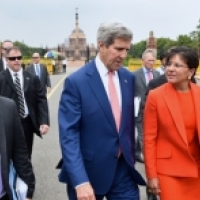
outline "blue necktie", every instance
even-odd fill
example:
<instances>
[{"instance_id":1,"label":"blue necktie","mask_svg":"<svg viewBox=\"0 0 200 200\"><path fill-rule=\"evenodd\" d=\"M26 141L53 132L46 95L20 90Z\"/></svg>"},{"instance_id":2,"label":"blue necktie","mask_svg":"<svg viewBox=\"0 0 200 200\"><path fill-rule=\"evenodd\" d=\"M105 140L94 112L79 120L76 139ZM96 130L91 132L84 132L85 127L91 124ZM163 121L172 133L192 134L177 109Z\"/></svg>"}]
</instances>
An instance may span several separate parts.
<instances>
[{"instance_id":1,"label":"blue necktie","mask_svg":"<svg viewBox=\"0 0 200 200\"><path fill-rule=\"evenodd\" d=\"M38 64L36 66L36 74L40 79L40 68Z\"/></svg>"}]
</instances>

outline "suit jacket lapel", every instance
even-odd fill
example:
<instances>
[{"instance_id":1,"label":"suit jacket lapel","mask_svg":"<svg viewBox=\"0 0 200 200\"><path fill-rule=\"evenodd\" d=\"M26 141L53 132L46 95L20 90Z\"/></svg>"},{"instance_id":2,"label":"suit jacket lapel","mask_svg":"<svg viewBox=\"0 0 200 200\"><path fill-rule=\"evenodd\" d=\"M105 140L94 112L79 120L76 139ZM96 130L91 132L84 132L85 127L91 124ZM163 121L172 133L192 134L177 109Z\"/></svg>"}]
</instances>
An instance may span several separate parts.
<instances>
[{"instance_id":1,"label":"suit jacket lapel","mask_svg":"<svg viewBox=\"0 0 200 200\"><path fill-rule=\"evenodd\" d=\"M29 83L30 78L28 73L25 72L27 71L23 71L23 75L24 85L24 93L27 91Z\"/></svg>"},{"instance_id":2,"label":"suit jacket lapel","mask_svg":"<svg viewBox=\"0 0 200 200\"><path fill-rule=\"evenodd\" d=\"M140 71L140 76L141 80L145 87L146 87L146 80L143 70L143 68L141 68Z\"/></svg>"},{"instance_id":3,"label":"suit jacket lapel","mask_svg":"<svg viewBox=\"0 0 200 200\"><path fill-rule=\"evenodd\" d=\"M157 77L157 74L154 69L152 71L153 75L153 79Z\"/></svg>"},{"instance_id":4,"label":"suit jacket lapel","mask_svg":"<svg viewBox=\"0 0 200 200\"><path fill-rule=\"evenodd\" d=\"M109 122L112 126L115 131L117 131L114 118L112 112L112 111L108 97L103 84L101 80L100 76L98 72L94 60L93 63L91 63L88 69L87 74L89 76L88 83L90 86L100 105L107 118Z\"/></svg>"},{"instance_id":5,"label":"suit jacket lapel","mask_svg":"<svg viewBox=\"0 0 200 200\"><path fill-rule=\"evenodd\" d=\"M32 64L30 69L33 73L34 74L36 75L35 67L34 64Z\"/></svg>"},{"instance_id":6,"label":"suit jacket lapel","mask_svg":"<svg viewBox=\"0 0 200 200\"><path fill-rule=\"evenodd\" d=\"M0 71L3 71L4 69L3 61L4 60L0 59Z\"/></svg>"},{"instance_id":7,"label":"suit jacket lapel","mask_svg":"<svg viewBox=\"0 0 200 200\"><path fill-rule=\"evenodd\" d=\"M119 70L118 72L120 85L121 89L121 93L122 107L121 120L119 133L122 133L123 131L123 124L126 124L124 123L127 119L126 118L127 116L126 115L128 112L128 107L127 105L129 104L128 100L129 102L128 95L129 97L128 92L128 84L130 84L127 79L125 75L122 70Z\"/></svg>"},{"instance_id":8,"label":"suit jacket lapel","mask_svg":"<svg viewBox=\"0 0 200 200\"><path fill-rule=\"evenodd\" d=\"M39 68L40 72L39 70L40 74L40 79L43 73L42 71L43 69L41 64L39 64Z\"/></svg>"},{"instance_id":9,"label":"suit jacket lapel","mask_svg":"<svg viewBox=\"0 0 200 200\"><path fill-rule=\"evenodd\" d=\"M176 96L176 92L172 85L168 83L167 85L166 83L164 94L163 92L164 99L171 114L177 129L185 143L188 145L187 140L186 132L181 111L179 104L177 94Z\"/></svg>"},{"instance_id":10,"label":"suit jacket lapel","mask_svg":"<svg viewBox=\"0 0 200 200\"><path fill-rule=\"evenodd\" d=\"M12 89L16 92L17 92L13 82L13 79L10 73L8 68L2 73L5 73L6 79L6 80Z\"/></svg>"}]
</instances>

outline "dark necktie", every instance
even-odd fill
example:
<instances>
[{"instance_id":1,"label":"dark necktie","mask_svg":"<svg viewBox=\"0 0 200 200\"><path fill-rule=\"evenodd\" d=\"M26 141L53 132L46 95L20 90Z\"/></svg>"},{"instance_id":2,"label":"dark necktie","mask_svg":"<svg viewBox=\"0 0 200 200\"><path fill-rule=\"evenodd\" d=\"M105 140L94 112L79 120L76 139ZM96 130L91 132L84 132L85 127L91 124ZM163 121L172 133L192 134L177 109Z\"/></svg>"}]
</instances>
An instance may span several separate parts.
<instances>
[{"instance_id":1,"label":"dark necktie","mask_svg":"<svg viewBox=\"0 0 200 200\"><path fill-rule=\"evenodd\" d=\"M21 118L23 118L25 114L24 97L23 99L22 91L21 87L20 80L17 73L14 73L15 79L15 80L14 84L17 92L18 98L19 113Z\"/></svg>"}]
</instances>

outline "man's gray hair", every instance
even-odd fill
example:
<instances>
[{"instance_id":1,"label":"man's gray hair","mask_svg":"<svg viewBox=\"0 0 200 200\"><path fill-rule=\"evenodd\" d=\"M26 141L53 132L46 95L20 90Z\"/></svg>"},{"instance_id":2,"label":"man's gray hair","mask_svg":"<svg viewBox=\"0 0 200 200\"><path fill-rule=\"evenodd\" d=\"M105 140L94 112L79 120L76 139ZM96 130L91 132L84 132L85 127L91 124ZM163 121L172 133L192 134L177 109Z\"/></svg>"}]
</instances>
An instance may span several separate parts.
<instances>
[{"instance_id":1,"label":"man's gray hair","mask_svg":"<svg viewBox=\"0 0 200 200\"><path fill-rule=\"evenodd\" d=\"M143 60L145 58L146 54L150 53L155 57L156 57L155 52L153 49L147 49L143 52L142 57Z\"/></svg>"},{"instance_id":2,"label":"man's gray hair","mask_svg":"<svg viewBox=\"0 0 200 200\"><path fill-rule=\"evenodd\" d=\"M97 42L103 42L106 47L107 45L107 47L113 43L116 38L120 38L122 39L129 40L131 41L133 36L132 31L127 27L123 24L118 22L111 22L107 23L102 23L99 28L97 34Z\"/></svg>"}]
</instances>

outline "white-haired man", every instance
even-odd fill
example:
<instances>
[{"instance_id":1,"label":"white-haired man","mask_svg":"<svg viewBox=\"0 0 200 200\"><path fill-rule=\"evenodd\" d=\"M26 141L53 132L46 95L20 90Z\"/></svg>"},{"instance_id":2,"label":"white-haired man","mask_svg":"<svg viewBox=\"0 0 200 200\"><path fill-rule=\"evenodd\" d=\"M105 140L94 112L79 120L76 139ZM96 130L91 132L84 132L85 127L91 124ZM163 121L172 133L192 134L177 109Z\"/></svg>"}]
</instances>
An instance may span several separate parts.
<instances>
[{"instance_id":1,"label":"white-haired man","mask_svg":"<svg viewBox=\"0 0 200 200\"><path fill-rule=\"evenodd\" d=\"M95 59L70 76L66 79L59 106L59 124L60 142L63 158L62 169L59 178L61 182L67 183L69 200L101 200L105 197L109 200L139 200L139 195L138 184L145 184L144 180L134 167L135 160L134 159L134 133L135 129L134 120L134 91L135 79L132 73L122 67L122 62L126 57L131 44L132 36L132 32L124 25L118 22L103 24L99 27L97 37L99 53Z\"/></svg>"}]
</instances>

